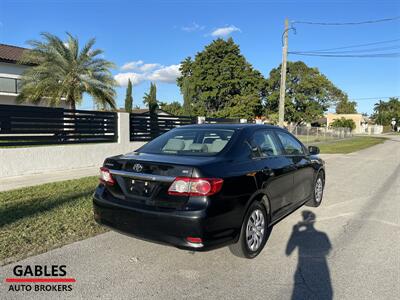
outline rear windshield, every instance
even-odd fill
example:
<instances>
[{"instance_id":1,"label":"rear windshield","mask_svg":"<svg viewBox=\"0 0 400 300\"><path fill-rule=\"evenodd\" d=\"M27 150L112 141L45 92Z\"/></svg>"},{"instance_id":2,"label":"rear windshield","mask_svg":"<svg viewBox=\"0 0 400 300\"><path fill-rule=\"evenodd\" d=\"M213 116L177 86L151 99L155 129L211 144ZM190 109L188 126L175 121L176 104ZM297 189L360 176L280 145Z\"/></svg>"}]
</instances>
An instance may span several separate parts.
<instances>
[{"instance_id":1,"label":"rear windshield","mask_svg":"<svg viewBox=\"0 0 400 300\"><path fill-rule=\"evenodd\" d=\"M140 148L139 152L155 154L167 154L190 155L215 155L223 150L226 146L234 133L234 130L216 129L175 129L162 135Z\"/></svg>"}]
</instances>

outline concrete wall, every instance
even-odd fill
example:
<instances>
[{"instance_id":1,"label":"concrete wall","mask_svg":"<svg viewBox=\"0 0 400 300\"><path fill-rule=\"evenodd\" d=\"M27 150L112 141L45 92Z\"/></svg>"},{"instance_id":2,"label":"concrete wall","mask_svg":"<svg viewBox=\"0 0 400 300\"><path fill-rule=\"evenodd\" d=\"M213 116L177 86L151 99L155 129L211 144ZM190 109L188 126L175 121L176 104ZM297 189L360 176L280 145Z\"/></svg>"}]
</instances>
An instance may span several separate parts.
<instances>
[{"instance_id":1,"label":"concrete wall","mask_svg":"<svg viewBox=\"0 0 400 300\"><path fill-rule=\"evenodd\" d=\"M10 105L14 105L33 106L39 106L48 107L47 103L45 102L40 102L38 105L34 104L27 102L26 102L19 104L16 101L17 94L8 93L0 92L0 104ZM59 106L57 106L57 107L69 109L70 108L66 103L66 102L62 100Z\"/></svg>"},{"instance_id":2,"label":"concrete wall","mask_svg":"<svg viewBox=\"0 0 400 300\"><path fill-rule=\"evenodd\" d=\"M383 126L381 125L373 124L375 125L366 124L362 124L363 131L360 133L365 133L371 135L378 134L382 134L383 132Z\"/></svg>"},{"instance_id":3,"label":"concrete wall","mask_svg":"<svg viewBox=\"0 0 400 300\"><path fill-rule=\"evenodd\" d=\"M129 113L118 113L118 142L114 143L84 144L31 147L11 148L0 148L0 185L1 183L1 178L26 175L30 174L43 173L47 171L55 171L68 170L80 168L101 166L105 158L111 156L130 152L137 149L145 143L141 142L129 142Z\"/></svg>"},{"instance_id":4,"label":"concrete wall","mask_svg":"<svg viewBox=\"0 0 400 300\"><path fill-rule=\"evenodd\" d=\"M8 93L0 92L0 104L11 105L17 105L16 101L17 94ZM26 105L25 103L24 105Z\"/></svg>"}]
</instances>

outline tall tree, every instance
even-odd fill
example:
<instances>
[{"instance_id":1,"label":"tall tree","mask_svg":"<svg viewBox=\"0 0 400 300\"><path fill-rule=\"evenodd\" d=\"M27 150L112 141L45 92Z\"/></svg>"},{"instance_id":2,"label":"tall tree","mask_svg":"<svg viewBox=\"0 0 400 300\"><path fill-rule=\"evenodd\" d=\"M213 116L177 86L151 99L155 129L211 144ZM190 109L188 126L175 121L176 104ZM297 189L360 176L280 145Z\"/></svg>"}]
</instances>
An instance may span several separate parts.
<instances>
[{"instance_id":1,"label":"tall tree","mask_svg":"<svg viewBox=\"0 0 400 300\"><path fill-rule=\"evenodd\" d=\"M21 92L17 99L18 102L31 102L36 104L42 101L46 102L50 106L59 106L64 100L73 109L82 102L82 98L84 93L91 95L93 100L97 106L104 108L115 108L115 99L116 94L114 88L117 85L110 71L114 64L100 57L103 51L99 49L94 49L95 39L90 39L81 49L77 38L68 33L66 43L58 37L49 33L42 33L43 41L28 41L32 48L24 53L21 62L33 64L33 66L27 69L23 74L21 82Z\"/></svg>"},{"instance_id":2,"label":"tall tree","mask_svg":"<svg viewBox=\"0 0 400 300\"><path fill-rule=\"evenodd\" d=\"M143 102L149 109L150 114L154 114L155 113L158 106L156 86L154 83L151 83L149 93L145 93L145 97L144 95L143 100L144 98Z\"/></svg>"},{"instance_id":3,"label":"tall tree","mask_svg":"<svg viewBox=\"0 0 400 300\"><path fill-rule=\"evenodd\" d=\"M346 98L344 98L336 104L336 113L339 114L353 114L357 113L356 107L357 105L358 104L354 101L349 101L346 95Z\"/></svg>"},{"instance_id":4,"label":"tall tree","mask_svg":"<svg viewBox=\"0 0 400 300\"><path fill-rule=\"evenodd\" d=\"M285 120L289 122L299 123L306 122L311 122L322 116L325 111L333 104L347 98L347 95L339 89L324 75L320 73L318 69L309 67L303 61L287 62L287 69L285 107ZM266 109L268 114L274 114L278 111L280 84L280 66L271 70L270 75L267 81L267 90L268 100L266 103Z\"/></svg>"},{"instance_id":5,"label":"tall tree","mask_svg":"<svg viewBox=\"0 0 400 300\"><path fill-rule=\"evenodd\" d=\"M228 40L220 39L215 40L205 47L203 51L197 53L193 61L190 57L182 61L180 69L182 75L177 80L178 85L183 95L188 95L187 89L190 88L191 113L201 115L221 115L235 117L254 117L260 114L262 110L262 102L265 96L265 80L262 75L251 66L240 52L239 46L230 37ZM249 98L253 104L248 105Z\"/></svg>"},{"instance_id":6,"label":"tall tree","mask_svg":"<svg viewBox=\"0 0 400 300\"><path fill-rule=\"evenodd\" d=\"M189 78L184 78L181 90L182 90L183 98L183 110L185 114L190 116L192 115L193 97L193 89L190 83Z\"/></svg>"},{"instance_id":7,"label":"tall tree","mask_svg":"<svg viewBox=\"0 0 400 300\"><path fill-rule=\"evenodd\" d=\"M149 93L145 93L144 99L143 101L146 106L148 106L150 115L150 132L151 138L153 138L157 137L160 133L160 131L158 125L158 116L156 111L158 107L158 104L156 92L156 85L153 83L151 83Z\"/></svg>"},{"instance_id":8,"label":"tall tree","mask_svg":"<svg viewBox=\"0 0 400 300\"><path fill-rule=\"evenodd\" d=\"M133 103L132 90L132 84L130 80L131 79L128 79L128 83L126 91L125 104L125 111L127 112L131 112L132 110Z\"/></svg>"}]
</instances>

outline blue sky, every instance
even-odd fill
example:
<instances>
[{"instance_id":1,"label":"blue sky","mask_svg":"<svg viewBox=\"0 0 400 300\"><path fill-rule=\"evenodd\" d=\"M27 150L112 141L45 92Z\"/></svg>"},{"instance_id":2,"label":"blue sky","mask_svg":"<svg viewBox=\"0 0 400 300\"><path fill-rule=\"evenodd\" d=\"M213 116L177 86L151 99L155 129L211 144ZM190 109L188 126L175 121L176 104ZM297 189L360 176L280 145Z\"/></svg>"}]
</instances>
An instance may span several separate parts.
<instances>
[{"instance_id":1,"label":"blue sky","mask_svg":"<svg viewBox=\"0 0 400 300\"><path fill-rule=\"evenodd\" d=\"M237 1L204 0L147 1L67 0L0 0L0 43L26 46L25 42L30 39L38 39L40 32L47 31L62 37L66 31L78 36L82 43L92 37L96 37L98 47L105 51L105 56L119 67L112 72L122 84L130 77L137 83L134 87L134 104L142 105L143 93L149 89L150 79L157 82L159 100L169 102L176 100L181 101L182 97L174 81L179 63L187 56L193 56L218 35L225 37L232 36L249 62L267 77L270 70L281 63L281 41L284 19L320 22L354 22L400 16L400 2L383 0L289 1ZM338 58L304 57L290 55L289 60L303 60L310 66L316 67L353 99L358 99L358 111L371 113L376 99L359 99L364 98L400 95L400 58ZM316 26L296 24L297 34L289 33L289 51L322 49L396 39L400 39L400 20L391 22L354 26ZM118 90L118 106L123 106L125 88L121 86ZM86 99L81 107L89 109L92 105L90 99ZM390 45L400 45L399 41Z\"/></svg>"}]
</instances>

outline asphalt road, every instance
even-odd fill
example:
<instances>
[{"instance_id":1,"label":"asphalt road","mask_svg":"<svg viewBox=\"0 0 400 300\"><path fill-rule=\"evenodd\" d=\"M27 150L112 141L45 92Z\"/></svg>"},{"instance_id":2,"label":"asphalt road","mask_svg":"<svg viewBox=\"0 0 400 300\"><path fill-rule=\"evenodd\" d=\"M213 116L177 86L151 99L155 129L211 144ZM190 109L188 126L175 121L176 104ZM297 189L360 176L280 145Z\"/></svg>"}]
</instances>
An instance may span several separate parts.
<instances>
[{"instance_id":1,"label":"asphalt road","mask_svg":"<svg viewBox=\"0 0 400 300\"><path fill-rule=\"evenodd\" d=\"M333 155L327 157L327 183L323 204L318 208L303 207L275 226L270 238L262 253L254 260L241 259L232 255L227 248L205 253L193 253L141 241L112 232L66 246L38 256L32 257L18 263L23 265L32 264L63 264L67 266L68 276L78 279L71 292L8 292L10 284L4 282L4 278L12 275L13 264L0 268L0 299L28 298L33 299L75 298L140 299L218 298L226 299L399 299L400 295L400 135L382 144L350 155ZM304 211L310 211L316 215L315 222L299 229L296 225L303 217Z\"/></svg>"}]
</instances>

